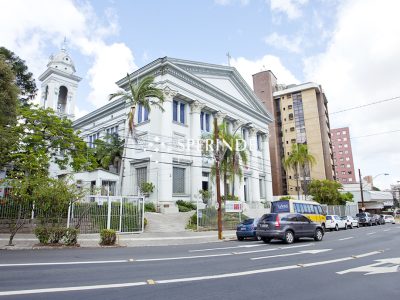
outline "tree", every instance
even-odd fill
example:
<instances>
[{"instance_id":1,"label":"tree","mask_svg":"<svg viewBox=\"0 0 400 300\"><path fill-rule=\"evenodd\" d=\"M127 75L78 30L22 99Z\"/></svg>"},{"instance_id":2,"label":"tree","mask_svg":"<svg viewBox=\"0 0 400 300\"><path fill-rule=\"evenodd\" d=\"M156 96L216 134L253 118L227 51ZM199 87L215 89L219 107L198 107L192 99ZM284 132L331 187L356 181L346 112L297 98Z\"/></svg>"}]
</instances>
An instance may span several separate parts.
<instances>
[{"instance_id":1,"label":"tree","mask_svg":"<svg viewBox=\"0 0 400 300\"><path fill-rule=\"evenodd\" d=\"M353 202L354 195L352 193L348 192L344 193L341 193L342 202Z\"/></svg>"},{"instance_id":2,"label":"tree","mask_svg":"<svg viewBox=\"0 0 400 300\"><path fill-rule=\"evenodd\" d=\"M219 152L218 156L220 156L220 170L223 175L224 187L224 198L227 199L229 195L233 200L235 198L234 191L234 183L237 175L241 181L243 175L243 170L242 165L247 164L248 160L248 156L246 150L244 149L237 151L238 142L242 138L238 135L233 135L229 132L225 123L222 123L219 127L219 132L218 136L219 140L219 148L214 147L214 151ZM231 195L230 196L227 187L228 178L232 183L232 190ZM215 165L213 165L211 169L211 174L214 175L215 173ZM214 139L213 133L211 136L206 136L202 139Z\"/></svg>"},{"instance_id":3,"label":"tree","mask_svg":"<svg viewBox=\"0 0 400 300\"><path fill-rule=\"evenodd\" d=\"M16 123L17 114L18 94L19 91L17 86L15 84L15 78L12 69L8 66L0 55L0 146L0 168L4 167L7 163L6 158L12 147L15 146L16 141L16 137L13 135L12 130Z\"/></svg>"},{"instance_id":4,"label":"tree","mask_svg":"<svg viewBox=\"0 0 400 300\"><path fill-rule=\"evenodd\" d=\"M29 72L28 68L25 63L25 61L18 57L16 54L4 47L0 47L0 57L2 56L4 60L11 68L15 75L15 82L19 89L19 99L21 103L25 105L37 95L37 89L35 81L31 72Z\"/></svg>"},{"instance_id":5,"label":"tree","mask_svg":"<svg viewBox=\"0 0 400 300\"><path fill-rule=\"evenodd\" d=\"M120 193L122 194L123 177L124 169L124 158L126 155L126 150L128 141L129 133L136 139L135 132L135 121L134 123L136 108L139 104L150 113L152 106L158 107L163 113L164 109L163 106L164 100L164 96L163 91L155 86L154 81L155 78L152 76L148 76L144 77L141 81L136 83L137 84L132 83L131 79L129 74L127 74L128 82L128 91L122 90L115 92L117 93L110 94L109 99L110 100L117 98L122 99L129 102L131 106L128 115L128 133L125 138L124 149L123 153L122 164L119 175L120 179Z\"/></svg>"},{"instance_id":6,"label":"tree","mask_svg":"<svg viewBox=\"0 0 400 300\"><path fill-rule=\"evenodd\" d=\"M291 151L290 155L285 159L283 159L283 165L286 170L293 169L296 180L296 188L299 199L300 197L300 190L299 179L301 173L303 176L302 182L304 182L303 187L303 193L305 189L307 195L307 177L310 177L310 170L316 161L313 155L308 152L308 148L306 144L294 144Z\"/></svg>"},{"instance_id":7,"label":"tree","mask_svg":"<svg viewBox=\"0 0 400 300\"><path fill-rule=\"evenodd\" d=\"M47 175L49 166L52 161L58 165L61 169L65 169L69 166L75 171L86 169L92 169L96 166L96 162L88 149L87 145L74 131L71 121L65 118L59 118L51 108L44 109L33 106L23 106L19 108L18 121L16 125L12 128L12 134L17 138L17 142L6 156L5 161L13 167L8 177L15 178L21 178L27 176L43 176Z\"/></svg>"},{"instance_id":8,"label":"tree","mask_svg":"<svg viewBox=\"0 0 400 300\"><path fill-rule=\"evenodd\" d=\"M99 139L95 140L95 147L94 154L96 158L98 164L105 169L109 169L111 165L116 168L118 174L120 167L121 161L123 154L124 144L124 140L121 140L117 134L112 134L105 137L105 140Z\"/></svg>"},{"instance_id":9,"label":"tree","mask_svg":"<svg viewBox=\"0 0 400 300\"><path fill-rule=\"evenodd\" d=\"M342 196L339 190L342 189L342 185L339 182L331 180L312 180L308 187L309 191L309 194L313 196L313 200L323 204L334 205L340 205L345 204L346 200Z\"/></svg>"}]
</instances>

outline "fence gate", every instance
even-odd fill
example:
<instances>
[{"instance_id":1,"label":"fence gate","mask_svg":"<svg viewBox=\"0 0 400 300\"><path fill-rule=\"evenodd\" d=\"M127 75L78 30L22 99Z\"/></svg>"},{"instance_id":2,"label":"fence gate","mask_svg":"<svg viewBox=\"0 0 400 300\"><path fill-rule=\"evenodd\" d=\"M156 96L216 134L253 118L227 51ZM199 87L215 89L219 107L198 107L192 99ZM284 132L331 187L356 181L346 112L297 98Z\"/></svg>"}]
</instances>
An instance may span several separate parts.
<instances>
[{"instance_id":1,"label":"fence gate","mask_svg":"<svg viewBox=\"0 0 400 300\"><path fill-rule=\"evenodd\" d=\"M103 229L113 229L120 233L143 232L144 228L144 197L122 196L104 196L92 195L87 197L86 201L81 201L73 203L68 210L68 216L67 227L78 228L81 233L98 233Z\"/></svg>"}]
</instances>

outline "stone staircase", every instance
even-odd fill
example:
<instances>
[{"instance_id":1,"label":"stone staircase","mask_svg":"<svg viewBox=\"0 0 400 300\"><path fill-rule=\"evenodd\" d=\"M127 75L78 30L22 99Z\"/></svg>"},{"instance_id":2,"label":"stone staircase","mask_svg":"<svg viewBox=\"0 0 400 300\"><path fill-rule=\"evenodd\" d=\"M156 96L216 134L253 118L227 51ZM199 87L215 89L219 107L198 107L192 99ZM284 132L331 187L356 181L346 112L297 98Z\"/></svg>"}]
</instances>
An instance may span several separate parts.
<instances>
[{"instance_id":1,"label":"stone staircase","mask_svg":"<svg viewBox=\"0 0 400 300\"><path fill-rule=\"evenodd\" d=\"M146 227L145 232L179 232L186 231L185 228L188 222L189 218L193 215L194 211L189 212L182 212L165 214L159 213L154 213L146 212L144 217L148 220L148 224Z\"/></svg>"}]
</instances>

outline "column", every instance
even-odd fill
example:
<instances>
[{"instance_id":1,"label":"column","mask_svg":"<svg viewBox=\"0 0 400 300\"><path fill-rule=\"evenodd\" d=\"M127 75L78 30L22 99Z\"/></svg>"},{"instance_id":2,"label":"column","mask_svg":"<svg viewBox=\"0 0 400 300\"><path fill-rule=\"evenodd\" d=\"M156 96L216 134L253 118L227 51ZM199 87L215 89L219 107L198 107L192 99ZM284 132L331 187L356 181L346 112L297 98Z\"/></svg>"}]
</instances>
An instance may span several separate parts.
<instances>
[{"instance_id":1,"label":"column","mask_svg":"<svg viewBox=\"0 0 400 300\"><path fill-rule=\"evenodd\" d=\"M249 160L248 164L250 167L251 176L249 179L250 184L249 195L249 202L260 202L259 181L259 169L257 153L257 130L254 128L250 128L249 131L248 147L249 151L248 150Z\"/></svg>"},{"instance_id":2,"label":"column","mask_svg":"<svg viewBox=\"0 0 400 300\"><path fill-rule=\"evenodd\" d=\"M192 148L190 152L192 156L191 158L192 162L191 170L190 175L190 187L191 201L196 201L199 196L199 192L202 188L202 167L201 147L199 147L199 141L201 137L200 115L202 108L206 105L196 100L191 103L190 108L191 109L190 116L190 136L189 138L193 140Z\"/></svg>"},{"instance_id":3,"label":"column","mask_svg":"<svg viewBox=\"0 0 400 300\"><path fill-rule=\"evenodd\" d=\"M240 179L238 176L235 176L234 183L234 194L239 197L240 200L244 201L244 177ZM232 125L232 134L236 136L241 137L241 127L242 127L244 123L242 121L238 120L236 120ZM244 165L243 167L242 165L243 172L244 174L245 169Z\"/></svg>"},{"instance_id":4,"label":"column","mask_svg":"<svg viewBox=\"0 0 400 300\"><path fill-rule=\"evenodd\" d=\"M265 179L265 193L266 201L271 202L273 199L272 184L271 165L269 147L269 133L266 133L263 137L262 145L263 149L262 148L263 156L263 166L265 174L266 174Z\"/></svg>"},{"instance_id":5,"label":"column","mask_svg":"<svg viewBox=\"0 0 400 300\"><path fill-rule=\"evenodd\" d=\"M153 154L153 157L159 157L159 164L153 163L154 167L158 169L158 201L161 202L172 202L172 184L173 176L172 155L168 153L171 152L172 132L172 105L173 99L176 95L178 93L167 86L163 89L165 97L163 107L165 112L160 112L159 116L152 116L157 119L151 121L158 122L159 129L158 131L160 135L159 140L155 141L155 143L159 148L160 152L157 156Z\"/></svg>"}]
</instances>

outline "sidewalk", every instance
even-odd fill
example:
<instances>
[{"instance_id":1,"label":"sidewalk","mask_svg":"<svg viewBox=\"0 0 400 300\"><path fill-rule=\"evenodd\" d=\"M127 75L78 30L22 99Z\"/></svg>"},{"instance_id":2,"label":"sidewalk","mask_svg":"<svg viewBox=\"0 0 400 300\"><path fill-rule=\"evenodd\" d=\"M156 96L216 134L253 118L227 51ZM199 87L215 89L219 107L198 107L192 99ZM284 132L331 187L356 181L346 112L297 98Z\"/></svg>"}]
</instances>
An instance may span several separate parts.
<instances>
[{"instance_id":1,"label":"sidewalk","mask_svg":"<svg viewBox=\"0 0 400 300\"><path fill-rule=\"evenodd\" d=\"M120 246L130 247L147 246L158 246L179 245L205 243L216 242L222 242L218 240L218 235L217 231L207 231L199 232L185 231L183 232L175 232L171 233L159 232L127 234L122 234L118 235L117 240ZM13 241L14 245L13 249L32 249L33 245L38 244L37 238L32 234L17 234ZM81 247L100 247L98 243L100 239L99 234L83 234L78 236L78 242ZM10 236L6 234L0 234L0 249L8 249L11 247L6 247ZM224 239L221 241L227 241L236 237L235 231L224 231L223 234Z\"/></svg>"}]
</instances>

